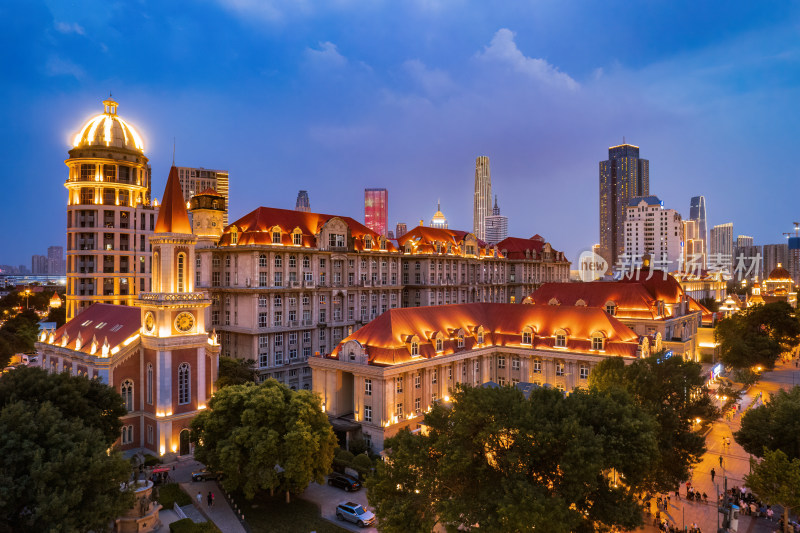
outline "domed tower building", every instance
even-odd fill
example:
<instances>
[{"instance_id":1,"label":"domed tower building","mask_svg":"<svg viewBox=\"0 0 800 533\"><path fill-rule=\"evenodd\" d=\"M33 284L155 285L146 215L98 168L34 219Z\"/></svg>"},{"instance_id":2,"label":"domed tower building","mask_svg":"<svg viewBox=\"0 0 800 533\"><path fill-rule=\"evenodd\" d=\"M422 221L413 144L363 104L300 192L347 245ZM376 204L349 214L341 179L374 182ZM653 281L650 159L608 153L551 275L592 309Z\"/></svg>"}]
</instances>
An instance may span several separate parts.
<instances>
[{"instance_id":1,"label":"domed tower building","mask_svg":"<svg viewBox=\"0 0 800 533\"><path fill-rule=\"evenodd\" d=\"M117 114L118 103L110 97L103 102L104 112L87 121L76 135L66 163L70 172L65 185L68 190L67 223L67 285L66 304L68 321L94 302L132 305L137 295L151 290L150 283L151 255L149 237L153 232L157 211L151 203L151 182L150 169L141 138L134 128Z\"/></svg>"}]
</instances>

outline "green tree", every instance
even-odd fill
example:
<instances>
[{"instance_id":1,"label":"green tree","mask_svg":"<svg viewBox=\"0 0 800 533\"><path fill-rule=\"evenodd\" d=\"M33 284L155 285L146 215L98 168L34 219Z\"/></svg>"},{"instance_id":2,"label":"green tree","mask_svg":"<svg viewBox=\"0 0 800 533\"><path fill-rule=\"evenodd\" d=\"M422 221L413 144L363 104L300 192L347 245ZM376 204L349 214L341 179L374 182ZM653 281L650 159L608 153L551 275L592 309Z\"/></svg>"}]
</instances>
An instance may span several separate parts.
<instances>
[{"instance_id":1,"label":"green tree","mask_svg":"<svg viewBox=\"0 0 800 533\"><path fill-rule=\"evenodd\" d=\"M64 325L66 321L66 307L62 305L62 307L50 309L48 316L43 320L46 322L56 322L56 329Z\"/></svg>"},{"instance_id":2,"label":"green tree","mask_svg":"<svg viewBox=\"0 0 800 533\"><path fill-rule=\"evenodd\" d=\"M88 427L97 428L102 434L108 447L119 437L121 426L120 417L126 414L122 397L113 389L97 380L74 376L67 373L52 374L38 367L21 367L6 374L0 380L0 406L17 401L23 401L34 404L49 402L67 419L79 418Z\"/></svg>"},{"instance_id":3,"label":"green tree","mask_svg":"<svg viewBox=\"0 0 800 533\"><path fill-rule=\"evenodd\" d=\"M764 305L755 306L719 321L715 329L715 336L719 346L721 362L736 368L750 368L760 366L771 370L781 354L794 348L800 344L800 324L791 306L785 302L774 302Z\"/></svg>"},{"instance_id":4,"label":"green tree","mask_svg":"<svg viewBox=\"0 0 800 533\"><path fill-rule=\"evenodd\" d=\"M195 457L212 469L220 470L226 474L223 483L227 490L242 490L247 498L252 499L260 489L285 491L288 503L290 493L301 493L312 480L321 483L330 471L337 440L317 395L305 390L293 391L271 378L261 384L232 385L219 390L212 398L207 409L198 415L192 422L192 440L195 445Z\"/></svg>"},{"instance_id":5,"label":"green tree","mask_svg":"<svg viewBox=\"0 0 800 533\"><path fill-rule=\"evenodd\" d=\"M34 344L36 340L39 329L38 325L39 319L33 310L26 310L10 318L0 328L0 366L6 366L12 355L19 353L32 352L34 349Z\"/></svg>"},{"instance_id":6,"label":"green tree","mask_svg":"<svg viewBox=\"0 0 800 533\"><path fill-rule=\"evenodd\" d=\"M800 385L788 391L780 390L773 394L769 402L746 412L742 417L740 430L733 434L735 439L748 453L761 457L764 449L775 451L780 450L792 459L800 459Z\"/></svg>"},{"instance_id":7,"label":"green tree","mask_svg":"<svg viewBox=\"0 0 800 533\"><path fill-rule=\"evenodd\" d=\"M764 449L763 454L763 459L759 462L751 458L751 473L745 475L745 484L764 501L770 505L781 505L784 510L784 531L788 533L793 530L788 520L790 511L800 509L800 459L796 458L790 461L786 454L779 450L773 451Z\"/></svg>"},{"instance_id":8,"label":"green tree","mask_svg":"<svg viewBox=\"0 0 800 533\"><path fill-rule=\"evenodd\" d=\"M647 480L642 486L649 491L672 491L683 481L689 478L689 468L700 461L705 451L705 439L693 429L696 419L708 421L716 419L720 414L707 395L701 392L704 381L700 364L677 357L666 358L660 353L647 358L638 359L627 366L622 358L610 358L601 362L590 375L590 386L604 391L623 389L633 396L636 402L656 420L659 451L658 459L646 476Z\"/></svg>"},{"instance_id":9,"label":"green tree","mask_svg":"<svg viewBox=\"0 0 800 533\"><path fill-rule=\"evenodd\" d=\"M255 362L250 359L240 359L223 356L219 356L219 361L218 378L216 382L217 389L232 385L240 385L255 382L256 374L254 367Z\"/></svg>"},{"instance_id":10,"label":"green tree","mask_svg":"<svg viewBox=\"0 0 800 533\"><path fill-rule=\"evenodd\" d=\"M702 305L711 312L715 312L719 311L719 302L715 298L711 297L705 297L707 298L702 298L697 302Z\"/></svg>"},{"instance_id":11,"label":"green tree","mask_svg":"<svg viewBox=\"0 0 800 533\"><path fill-rule=\"evenodd\" d=\"M375 507L382 532L430 531L437 522L454 527L479 524L481 531L510 531L591 532L614 526L633 528L643 522L635 491L656 458L655 423L624 391L599 392L577 390L567 397L555 389L535 389L528 400L514 387L482 388L459 387L454 394L452 409L437 405L425 417L426 434L412 434L405 429L385 443L391 455L377 464L375 475L367 479L369 503Z\"/></svg>"},{"instance_id":12,"label":"green tree","mask_svg":"<svg viewBox=\"0 0 800 533\"><path fill-rule=\"evenodd\" d=\"M0 529L4 526L13 531L106 531L114 518L129 509L133 502L132 493L120 490L120 484L129 478L130 465L112 445L119 435L119 428L110 434L106 431L111 425L95 412L110 407L91 405L92 398L97 398L86 385L89 379L64 375L50 375L37 368L20 368L4 375L0 382ZM63 399L55 392L25 389L30 384L37 385L48 382L51 390L65 392ZM67 404L77 398L86 409L86 420L81 409ZM78 391L89 392L88 399L81 398ZM71 388L63 382L65 378L75 386ZM115 403L123 404L117 393Z\"/></svg>"}]
</instances>

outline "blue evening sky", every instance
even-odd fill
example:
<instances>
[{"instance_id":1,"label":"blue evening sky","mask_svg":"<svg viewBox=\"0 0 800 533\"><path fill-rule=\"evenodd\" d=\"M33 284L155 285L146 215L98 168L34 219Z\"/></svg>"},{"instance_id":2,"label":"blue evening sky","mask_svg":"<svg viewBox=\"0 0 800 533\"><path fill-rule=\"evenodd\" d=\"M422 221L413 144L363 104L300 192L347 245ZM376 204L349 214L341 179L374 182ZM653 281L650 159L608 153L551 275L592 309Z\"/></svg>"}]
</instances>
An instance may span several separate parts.
<instances>
[{"instance_id":1,"label":"blue evening sky","mask_svg":"<svg viewBox=\"0 0 800 533\"><path fill-rule=\"evenodd\" d=\"M757 244L779 242L797 219L800 56L800 3L749 1L609 1L326 0L70 1L7 0L0 4L0 145L5 195L0 263L30 265L30 256L65 242L66 166L70 139L87 118L102 110L101 101L112 91L121 115L141 132L152 167L155 197L161 196L177 138L177 165L229 169L231 178L231 221L260 205L293 208L298 189L309 190L312 210L363 218L363 188L388 187L391 223L429 221L439 199L452 228L471 230L475 156L490 156L493 185L513 236L528 237L539 232L574 261L580 251L598 241L598 162L625 136L650 162L650 191L687 217L691 195L706 195L710 225L733 221L734 233L754 236Z\"/></svg>"}]
</instances>

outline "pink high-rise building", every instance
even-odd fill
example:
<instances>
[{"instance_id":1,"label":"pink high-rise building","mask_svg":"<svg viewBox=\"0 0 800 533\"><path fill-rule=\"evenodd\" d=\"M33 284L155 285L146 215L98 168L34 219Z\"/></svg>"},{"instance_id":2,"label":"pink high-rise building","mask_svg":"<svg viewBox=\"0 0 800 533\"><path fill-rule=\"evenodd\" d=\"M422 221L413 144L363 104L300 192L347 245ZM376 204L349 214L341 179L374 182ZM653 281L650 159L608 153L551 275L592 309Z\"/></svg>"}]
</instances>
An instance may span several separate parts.
<instances>
[{"instance_id":1,"label":"pink high-rise building","mask_svg":"<svg viewBox=\"0 0 800 533\"><path fill-rule=\"evenodd\" d=\"M384 188L367 188L364 193L364 201L365 225L373 231L385 237L388 235L388 191Z\"/></svg>"}]
</instances>

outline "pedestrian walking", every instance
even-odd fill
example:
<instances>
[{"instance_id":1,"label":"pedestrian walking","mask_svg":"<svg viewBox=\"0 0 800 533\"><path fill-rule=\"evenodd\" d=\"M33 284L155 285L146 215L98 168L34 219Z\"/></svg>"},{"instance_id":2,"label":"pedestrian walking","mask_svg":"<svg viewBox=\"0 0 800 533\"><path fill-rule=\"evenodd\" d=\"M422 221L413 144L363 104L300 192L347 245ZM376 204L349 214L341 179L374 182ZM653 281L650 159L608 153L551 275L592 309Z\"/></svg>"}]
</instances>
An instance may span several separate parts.
<instances>
[{"instance_id":1,"label":"pedestrian walking","mask_svg":"<svg viewBox=\"0 0 800 533\"><path fill-rule=\"evenodd\" d=\"M201 505L202 503L202 496L201 492L198 491L196 498L198 505Z\"/></svg>"},{"instance_id":2,"label":"pedestrian walking","mask_svg":"<svg viewBox=\"0 0 800 533\"><path fill-rule=\"evenodd\" d=\"M213 503L213 497L211 491L209 491L207 497L207 504L209 508L212 507Z\"/></svg>"},{"instance_id":3,"label":"pedestrian walking","mask_svg":"<svg viewBox=\"0 0 800 533\"><path fill-rule=\"evenodd\" d=\"M721 468L723 465L723 457L721 454L719 457L719 464Z\"/></svg>"},{"instance_id":4,"label":"pedestrian walking","mask_svg":"<svg viewBox=\"0 0 800 533\"><path fill-rule=\"evenodd\" d=\"M712 484L714 481L716 473L714 468L712 468L710 472Z\"/></svg>"}]
</instances>

